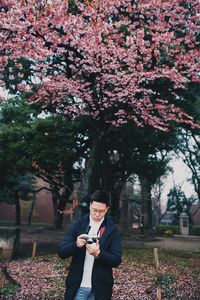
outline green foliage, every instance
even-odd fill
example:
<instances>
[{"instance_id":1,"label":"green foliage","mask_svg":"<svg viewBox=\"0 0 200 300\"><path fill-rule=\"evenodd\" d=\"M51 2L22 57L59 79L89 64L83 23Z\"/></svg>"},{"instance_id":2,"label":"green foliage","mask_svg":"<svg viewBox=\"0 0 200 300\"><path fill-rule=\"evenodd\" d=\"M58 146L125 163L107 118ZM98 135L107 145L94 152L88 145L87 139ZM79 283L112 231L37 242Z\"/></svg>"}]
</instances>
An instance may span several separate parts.
<instances>
[{"instance_id":1,"label":"green foliage","mask_svg":"<svg viewBox=\"0 0 200 300\"><path fill-rule=\"evenodd\" d=\"M0 192L0 201L2 201L10 204L14 204L16 200L16 197L20 195L20 198L24 200L29 200L30 197L29 197L28 193L33 191L36 190L36 177L31 174L26 173L28 174L22 175L17 175L19 174L13 175L8 175L4 177L4 182L1 187Z\"/></svg>"},{"instance_id":2,"label":"green foliage","mask_svg":"<svg viewBox=\"0 0 200 300\"><path fill-rule=\"evenodd\" d=\"M1 179L5 177L5 175L10 175L23 174L26 169L26 171L31 169L31 162L29 158L28 145L31 127L31 120L33 117L33 113L32 109L25 104L24 100L20 100L16 98L8 101L1 104L0 111L0 141L1 145L0 152L0 169L2 173Z\"/></svg>"},{"instance_id":3,"label":"green foliage","mask_svg":"<svg viewBox=\"0 0 200 300\"><path fill-rule=\"evenodd\" d=\"M19 58L15 60L17 61L11 60L9 60L4 70L3 75L4 80L6 89L8 89L11 93L15 94L17 91L17 85L22 83L25 79L26 83L31 81L31 76L34 76L33 69L34 71L33 66L34 65L33 60L31 60L23 58Z\"/></svg>"},{"instance_id":4,"label":"green foliage","mask_svg":"<svg viewBox=\"0 0 200 300\"><path fill-rule=\"evenodd\" d=\"M170 298L176 295L176 290L174 286L172 285L174 282L176 278L175 277L173 274L164 274L158 273L155 278L154 281L155 285L161 287L162 291L162 296L166 299L172 299Z\"/></svg>"},{"instance_id":5,"label":"green foliage","mask_svg":"<svg viewBox=\"0 0 200 300\"><path fill-rule=\"evenodd\" d=\"M190 214L190 209L193 203L194 204L196 202L196 198L195 198L192 196L188 198L183 191L182 191L180 186L174 186L170 191L168 195L167 194L168 199L167 206L167 211L170 211L174 212L174 223L175 225L179 224L179 217L180 215L183 211L186 212L189 217L189 221L191 219Z\"/></svg>"},{"instance_id":6,"label":"green foliage","mask_svg":"<svg viewBox=\"0 0 200 300\"><path fill-rule=\"evenodd\" d=\"M190 233L191 235L200 236L200 226L193 226L190 231Z\"/></svg>"},{"instance_id":7,"label":"green foliage","mask_svg":"<svg viewBox=\"0 0 200 300\"><path fill-rule=\"evenodd\" d=\"M41 111L41 107L37 105L32 106L27 104L26 99L17 97L0 104L0 192L0 200L11 203L15 203L16 195L17 192L27 192L34 189L33 180L33 176L28 174L37 172L32 166L32 161L35 160L40 167L52 175L55 175L58 170L58 165L61 164L64 170L64 181L67 186L72 186L72 177L78 170L78 165L79 158L83 153L79 151L84 139L84 135L79 135L79 123L75 122L67 121L65 117L61 114L55 115L52 113ZM76 170L73 168L76 161Z\"/></svg>"},{"instance_id":8,"label":"green foliage","mask_svg":"<svg viewBox=\"0 0 200 300\"><path fill-rule=\"evenodd\" d=\"M147 126L145 128L141 128L131 123L130 123L120 127L110 127L106 134L106 138L104 141L104 147L111 152L115 150L120 158L116 162L112 162L113 169L113 176L123 171L129 175L133 174L142 175L146 177L151 184L155 184L159 177L166 173L168 171L167 164L169 160L165 154L165 150L170 151L174 146L176 138L173 131L169 132L163 132L159 131Z\"/></svg>"},{"instance_id":9,"label":"green foliage","mask_svg":"<svg viewBox=\"0 0 200 300\"><path fill-rule=\"evenodd\" d=\"M156 229L156 232L160 235L164 236L167 231L172 233L172 235L174 234L178 234L179 232L179 227L175 225L166 225L161 224L157 225L155 229Z\"/></svg>"},{"instance_id":10,"label":"green foliage","mask_svg":"<svg viewBox=\"0 0 200 300\"><path fill-rule=\"evenodd\" d=\"M9 284L9 285L5 287L0 289L0 296L4 296L14 294L18 288L19 286L16 284Z\"/></svg>"}]
</instances>

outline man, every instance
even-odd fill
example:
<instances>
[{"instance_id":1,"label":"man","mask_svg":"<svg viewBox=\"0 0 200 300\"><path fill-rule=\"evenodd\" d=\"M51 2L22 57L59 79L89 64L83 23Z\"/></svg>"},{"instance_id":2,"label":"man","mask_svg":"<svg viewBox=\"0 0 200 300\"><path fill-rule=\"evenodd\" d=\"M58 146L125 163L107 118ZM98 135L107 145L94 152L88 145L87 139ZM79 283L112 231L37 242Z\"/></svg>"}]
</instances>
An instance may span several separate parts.
<instances>
[{"instance_id":1,"label":"man","mask_svg":"<svg viewBox=\"0 0 200 300\"><path fill-rule=\"evenodd\" d=\"M91 195L90 204L90 211L89 215L84 215L73 224L71 226L59 246L59 251L58 251L60 258L67 258L72 256L72 260L70 266L68 275L66 281L66 285L65 300L111 300L112 295L113 279L112 268L118 266L121 262L121 240L119 231L117 226L110 217L106 215L109 209L109 196L104 190L97 190Z\"/></svg>"}]
</instances>

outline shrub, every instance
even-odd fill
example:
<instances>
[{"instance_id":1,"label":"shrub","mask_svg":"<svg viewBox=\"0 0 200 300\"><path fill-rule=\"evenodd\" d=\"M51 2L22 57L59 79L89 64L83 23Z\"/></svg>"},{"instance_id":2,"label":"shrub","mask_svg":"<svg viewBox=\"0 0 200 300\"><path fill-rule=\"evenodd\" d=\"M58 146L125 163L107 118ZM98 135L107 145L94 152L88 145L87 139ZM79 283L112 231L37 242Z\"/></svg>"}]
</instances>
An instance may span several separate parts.
<instances>
[{"instance_id":1,"label":"shrub","mask_svg":"<svg viewBox=\"0 0 200 300\"><path fill-rule=\"evenodd\" d=\"M173 236L173 232L172 231L168 229L169 230L165 230L164 235L164 236L168 237Z\"/></svg>"},{"instance_id":2,"label":"shrub","mask_svg":"<svg viewBox=\"0 0 200 300\"><path fill-rule=\"evenodd\" d=\"M190 233L191 235L200 236L200 226L193 226L190 231Z\"/></svg>"},{"instance_id":3,"label":"shrub","mask_svg":"<svg viewBox=\"0 0 200 300\"><path fill-rule=\"evenodd\" d=\"M160 235L165 235L166 230L167 231L171 231L172 235L180 233L179 232L179 227L175 225L166 225L160 224L156 226L156 232Z\"/></svg>"},{"instance_id":4,"label":"shrub","mask_svg":"<svg viewBox=\"0 0 200 300\"><path fill-rule=\"evenodd\" d=\"M163 296L166 299L172 299L172 297L176 295L176 290L172 283L174 283L176 278L175 277L173 274L160 274L158 273L154 279L154 282L156 286L160 286L162 290Z\"/></svg>"},{"instance_id":5,"label":"shrub","mask_svg":"<svg viewBox=\"0 0 200 300\"><path fill-rule=\"evenodd\" d=\"M9 285L5 287L0 289L0 296L4 296L14 294L19 286L16 284L9 284Z\"/></svg>"}]
</instances>

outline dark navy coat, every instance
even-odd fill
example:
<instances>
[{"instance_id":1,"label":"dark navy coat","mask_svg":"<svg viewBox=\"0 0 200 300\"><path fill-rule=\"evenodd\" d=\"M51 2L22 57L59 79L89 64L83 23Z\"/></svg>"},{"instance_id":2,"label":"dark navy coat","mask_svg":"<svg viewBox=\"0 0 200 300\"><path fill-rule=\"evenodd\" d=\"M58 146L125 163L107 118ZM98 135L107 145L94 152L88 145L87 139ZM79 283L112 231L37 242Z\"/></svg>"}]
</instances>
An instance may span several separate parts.
<instances>
[{"instance_id":1,"label":"dark navy coat","mask_svg":"<svg viewBox=\"0 0 200 300\"><path fill-rule=\"evenodd\" d=\"M118 266L121 262L121 240L119 231L117 226L110 217L106 216L101 226L104 232L100 238L100 255L94 261L93 269L92 274L92 288L95 296L95 300L111 300L112 295L113 279L113 275L112 268ZM70 266L68 275L66 281L66 285L65 300L73 300L82 280L83 270L86 248L84 247L79 248L76 244L76 240L79 235L87 232L89 223L89 216L85 215L72 224L69 229L61 243L60 243L58 251L59 257L64 259L72 256L72 260Z\"/></svg>"}]
</instances>

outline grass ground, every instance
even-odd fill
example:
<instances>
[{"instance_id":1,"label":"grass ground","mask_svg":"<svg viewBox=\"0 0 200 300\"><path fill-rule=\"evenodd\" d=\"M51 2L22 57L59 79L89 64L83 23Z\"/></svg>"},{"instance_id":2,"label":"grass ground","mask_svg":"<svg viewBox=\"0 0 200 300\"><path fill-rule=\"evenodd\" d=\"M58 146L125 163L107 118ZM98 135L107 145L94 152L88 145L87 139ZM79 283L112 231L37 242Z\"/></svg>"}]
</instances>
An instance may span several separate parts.
<instances>
[{"instance_id":1,"label":"grass ground","mask_svg":"<svg viewBox=\"0 0 200 300\"><path fill-rule=\"evenodd\" d=\"M156 282L162 286L162 299L179 300L200 300L200 251L193 252L177 251L159 249L160 268L158 273L155 268L153 248L149 247L141 247L139 248L123 248L123 262L114 272L115 283L113 293L113 300L147 300L156 299ZM50 255L40 256L33 260L29 259L31 258L14 260L7 263L8 270L14 279L18 282L19 286L11 285L7 282L5 288L0 290L0 299L15 300L57 300L63 299L64 287L65 278L68 272L69 260L65 261L59 259L55 253Z\"/></svg>"}]
</instances>

